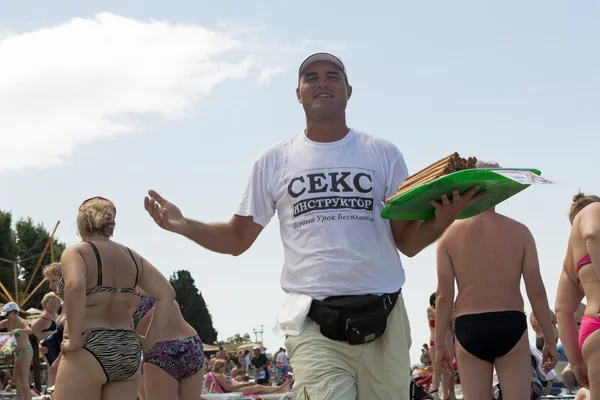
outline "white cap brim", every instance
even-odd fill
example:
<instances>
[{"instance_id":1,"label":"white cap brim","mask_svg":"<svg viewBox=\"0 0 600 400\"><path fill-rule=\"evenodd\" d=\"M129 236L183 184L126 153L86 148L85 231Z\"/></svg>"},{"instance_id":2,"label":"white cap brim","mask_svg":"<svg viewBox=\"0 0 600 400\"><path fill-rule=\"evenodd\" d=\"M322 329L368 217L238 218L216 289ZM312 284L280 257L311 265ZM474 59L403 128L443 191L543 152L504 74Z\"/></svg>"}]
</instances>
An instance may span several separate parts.
<instances>
[{"instance_id":1,"label":"white cap brim","mask_svg":"<svg viewBox=\"0 0 600 400\"><path fill-rule=\"evenodd\" d=\"M0 316L4 317L5 316L7 315L7 312L2 311L0 314Z\"/></svg>"},{"instance_id":2,"label":"white cap brim","mask_svg":"<svg viewBox=\"0 0 600 400\"><path fill-rule=\"evenodd\" d=\"M344 64L339 58L329 53L323 52L318 52L320 53L315 53L306 58L302 63L299 68L298 74L301 75L308 66L315 62L324 61L329 62L335 65L339 68L345 73L346 73Z\"/></svg>"}]
</instances>

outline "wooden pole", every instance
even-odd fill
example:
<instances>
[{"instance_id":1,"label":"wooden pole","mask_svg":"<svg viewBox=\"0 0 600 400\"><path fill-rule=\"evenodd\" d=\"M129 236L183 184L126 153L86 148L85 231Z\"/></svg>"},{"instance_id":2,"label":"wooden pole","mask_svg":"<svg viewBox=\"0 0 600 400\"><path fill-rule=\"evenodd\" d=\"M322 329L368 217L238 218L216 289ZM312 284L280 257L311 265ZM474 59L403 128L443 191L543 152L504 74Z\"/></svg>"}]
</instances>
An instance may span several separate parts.
<instances>
[{"instance_id":1,"label":"wooden pole","mask_svg":"<svg viewBox=\"0 0 600 400\"><path fill-rule=\"evenodd\" d=\"M8 291L2 283L1 281L0 284L0 290L1 288L7 298L12 302L14 302L14 300Z\"/></svg>"},{"instance_id":2,"label":"wooden pole","mask_svg":"<svg viewBox=\"0 0 600 400\"><path fill-rule=\"evenodd\" d=\"M47 242L41 255L39 259L38 260L36 267L34 271L30 277L29 281L24 291L23 296L27 295L27 293L39 268L48 249L53 240L53 237L60 223L60 219L55 226L55 227Z\"/></svg>"},{"instance_id":3,"label":"wooden pole","mask_svg":"<svg viewBox=\"0 0 600 400\"><path fill-rule=\"evenodd\" d=\"M54 251L53 238L52 239L50 243L51 260L51 263L54 263L55 261L54 257L55 257Z\"/></svg>"},{"instance_id":4,"label":"wooden pole","mask_svg":"<svg viewBox=\"0 0 600 400\"><path fill-rule=\"evenodd\" d=\"M23 300L21 305L20 306L22 309L24 306L31 298L42 286L46 281L46 278L44 277L41 282L37 285L27 297Z\"/></svg>"},{"instance_id":5,"label":"wooden pole","mask_svg":"<svg viewBox=\"0 0 600 400\"><path fill-rule=\"evenodd\" d=\"M10 302L12 300L9 298L7 298L5 294L1 292L0 291L0 295L2 299L6 302Z\"/></svg>"}]
</instances>

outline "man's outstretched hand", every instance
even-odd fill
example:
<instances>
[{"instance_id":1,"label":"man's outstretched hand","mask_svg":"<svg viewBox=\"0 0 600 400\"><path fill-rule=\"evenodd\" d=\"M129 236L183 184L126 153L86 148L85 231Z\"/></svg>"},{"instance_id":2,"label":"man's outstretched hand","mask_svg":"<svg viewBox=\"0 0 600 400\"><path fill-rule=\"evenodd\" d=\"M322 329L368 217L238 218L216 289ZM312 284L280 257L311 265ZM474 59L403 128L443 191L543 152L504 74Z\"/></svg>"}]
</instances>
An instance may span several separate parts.
<instances>
[{"instance_id":1,"label":"man's outstretched hand","mask_svg":"<svg viewBox=\"0 0 600 400\"><path fill-rule=\"evenodd\" d=\"M442 194L441 198L442 202L440 203L434 200L429 202L435 207L435 219L442 224L449 225L455 220L463 210L488 195L487 192L483 192L477 193L479 186L475 186L465 193L461 195L458 190L452 190L452 200L450 200L446 194Z\"/></svg>"},{"instance_id":2,"label":"man's outstretched hand","mask_svg":"<svg viewBox=\"0 0 600 400\"><path fill-rule=\"evenodd\" d=\"M152 190L149 190L148 195L144 199L144 206L149 215L153 218L157 225L164 229L175 233L182 234L186 231L186 221L178 207L161 196L156 192Z\"/></svg>"}]
</instances>

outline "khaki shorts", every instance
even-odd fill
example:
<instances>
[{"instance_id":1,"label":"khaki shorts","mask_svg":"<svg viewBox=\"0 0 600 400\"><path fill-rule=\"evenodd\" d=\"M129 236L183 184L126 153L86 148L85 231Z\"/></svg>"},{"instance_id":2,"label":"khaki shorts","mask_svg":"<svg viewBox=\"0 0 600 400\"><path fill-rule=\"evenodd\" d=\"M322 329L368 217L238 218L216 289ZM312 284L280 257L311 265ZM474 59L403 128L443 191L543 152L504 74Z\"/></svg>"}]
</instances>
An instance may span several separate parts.
<instances>
[{"instance_id":1,"label":"khaki shorts","mask_svg":"<svg viewBox=\"0 0 600 400\"><path fill-rule=\"evenodd\" d=\"M385 333L375 341L361 345L351 345L345 342L330 340L320 333L319 325L311 319L300 336L287 336L285 343L295 379L293 390L299 400L409 400L410 380L410 360L409 351L411 343L409 322L403 298L399 297L389 317Z\"/></svg>"}]
</instances>

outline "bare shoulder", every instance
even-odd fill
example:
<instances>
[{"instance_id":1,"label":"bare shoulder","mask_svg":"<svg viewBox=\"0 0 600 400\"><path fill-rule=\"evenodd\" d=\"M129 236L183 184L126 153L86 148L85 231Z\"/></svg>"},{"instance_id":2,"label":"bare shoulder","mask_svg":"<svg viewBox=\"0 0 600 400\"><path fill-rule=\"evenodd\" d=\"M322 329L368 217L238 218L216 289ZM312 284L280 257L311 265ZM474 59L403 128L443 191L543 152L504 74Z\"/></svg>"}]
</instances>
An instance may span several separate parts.
<instances>
[{"instance_id":1,"label":"bare shoulder","mask_svg":"<svg viewBox=\"0 0 600 400\"><path fill-rule=\"evenodd\" d=\"M596 219L600 222L600 202L595 202L588 205L581 210L578 216L580 218L592 218Z\"/></svg>"},{"instance_id":2,"label":"bare shoulder","mask_svg":"<svg viewBox=\"0 0 600 400\"><path fill-rule=\"evenodd\" d=\"M63 258L67 257L71 257L77 254L82 255L86 249L90 247L87 243L83 242L79 242L81 243L76 243L69 246L64 250L61 256Z\"/></svg>"},{"instance_id":3,"label":"bare shoulder","mask_svg":"<svg viewBox=\"0 0 600 400\"><path fill-rule=\"evenodd\" d=\"M497 214L498 218L501 220L504 225L505 230L510 230L511 234L520 235L521 238L525 240L530 240L534 238L529 228L523 223L514 219L501 214Z\"/></svg>"},{"instance_id":4,"label":"bare shoulder","mask_svg":"<svg viewBox=\"0 0 600 400\"><path fill-rule=\"evenodd\" d=\"M469 220L456 220L448 227L440 237L437 242L438 248L448 246L457 235L459 233L464 232L468 229L469 225Z\"/></svg>"}]
</instances>

